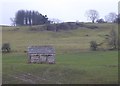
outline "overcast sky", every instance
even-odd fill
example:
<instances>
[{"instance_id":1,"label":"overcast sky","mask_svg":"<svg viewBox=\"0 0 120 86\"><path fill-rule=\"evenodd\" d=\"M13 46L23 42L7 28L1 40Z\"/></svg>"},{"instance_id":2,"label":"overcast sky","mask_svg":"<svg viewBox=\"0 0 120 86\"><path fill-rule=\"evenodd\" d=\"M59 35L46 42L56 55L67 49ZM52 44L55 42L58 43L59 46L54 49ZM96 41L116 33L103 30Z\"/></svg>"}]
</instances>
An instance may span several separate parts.
<instances>
[{"instance_id":1,"label":"overcast sky","mask_svg":"<svg viewBox=\"0 0 120 86\"><path fill-rule=\"evenodd\" d=\"M85 12L90 9L93 9L98 11L99 13L100 18L104 18L104 16L111 12L119 13L118 12L118 1L120 0L0 0L1 4L0 2L0 17L1 17L0 19L2 18L2 20L0 20L0 25L1 24L3 24L10 25L11 23L10 18L12 18L14 17L16 12L21 9L28 10L32 10L39 11L41 14L46 15L51 19L52 18L56 18L66 22L67 21L75 21L77 20L81 22L88 21L86 17L85 16Z\"/></svg>"}]
</instances>

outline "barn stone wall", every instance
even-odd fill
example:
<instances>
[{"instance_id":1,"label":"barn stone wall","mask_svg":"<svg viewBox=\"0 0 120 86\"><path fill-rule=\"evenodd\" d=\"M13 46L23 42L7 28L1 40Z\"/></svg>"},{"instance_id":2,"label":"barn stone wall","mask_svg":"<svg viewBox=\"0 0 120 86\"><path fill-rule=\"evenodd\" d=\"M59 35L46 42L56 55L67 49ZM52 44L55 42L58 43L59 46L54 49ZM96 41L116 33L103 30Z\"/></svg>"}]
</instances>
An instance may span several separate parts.
<instances>
[{"instance_id":1,"label":"barn stone wall","mask_svg":"<svg viewBox=\"0 0 120 86\"><path fill-rule=\"evenodd\" d=\"M55 55L53 54L46 55L42 54L30 54L29 56L29 60L27 60L31 63L47 63L51 64L55 63Z\"/></svg>"}]
</instances>

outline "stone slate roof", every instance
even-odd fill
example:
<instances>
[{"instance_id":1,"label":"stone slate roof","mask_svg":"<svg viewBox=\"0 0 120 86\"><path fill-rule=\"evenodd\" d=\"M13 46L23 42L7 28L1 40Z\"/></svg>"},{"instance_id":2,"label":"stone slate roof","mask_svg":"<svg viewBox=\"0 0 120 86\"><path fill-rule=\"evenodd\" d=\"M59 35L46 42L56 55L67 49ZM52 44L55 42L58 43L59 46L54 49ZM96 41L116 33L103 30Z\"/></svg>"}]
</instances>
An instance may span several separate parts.
<instances>
[{"instance_id":1,"label":"stone slate roof","mask_svg":"<svg viewBox=\"0 0 120 86\"><path fill-rule=\"evenodd\" d=\"M47 54L55 54L55 49L51 46L30 46L32 47L28 47L28 52L29 54L32 53Z\"/></svg>"}]
</instances>

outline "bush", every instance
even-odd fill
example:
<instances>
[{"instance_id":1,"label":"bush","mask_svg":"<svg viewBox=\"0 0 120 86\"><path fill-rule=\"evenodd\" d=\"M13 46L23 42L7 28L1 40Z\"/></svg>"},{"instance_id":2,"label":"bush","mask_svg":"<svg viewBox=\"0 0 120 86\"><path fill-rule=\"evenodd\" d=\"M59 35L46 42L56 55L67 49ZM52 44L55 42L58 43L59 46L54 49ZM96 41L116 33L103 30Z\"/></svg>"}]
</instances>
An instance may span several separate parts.
<instances>
[{"instance_id":1,"label":"bush","mask_svg":"<svg viewBox=\"0 0 120 86\"><path fill-rule=\"evenodd\" d=\"M90 44L90 49L94 51L96 51L98 47L97 43L95 42L97 41L91 41Z\"/></svg>"},{"instance_id":2,"label":"bush","mask_svg":"<svg viewBox=\"0 0 120 86\"><path fill-rule=\"evenodd\" d=\"M57 29L60 30L70 30L72 28L68 25L70 24L65 23L61 23L57 25Z\"/></svg>"},{"instance_id":3,"label":"bush","mask_svg":"<svg viewBox=\"0 0 120 86\"><path fill-rule=\"evenodd\" d=\"M56 31L57 27L56 29L56 24L47 24L46 27L47 27L47 31Z\"/></svg>"},{"instance_id":4,"label":"bush","mask_svg":"<svg viewBox=\"0 0 120 86\"><path fill-rule=\"evenodd\" d=\"M98 26L90 25L85 25L85 27L90 29L94 29L98 28Z\"/></svg>"},{"instance_id":5,"label":"bush","mask_svg":"<svg viewBox=\"0 0 120 86\"><path fill-rule=\"evenodd\" d=\"M3 53L7 53L11 52L10 44L8 43L4 43L2 46L2 51Z\"/></svg>"},{"instance_id":6,"label":"bush","mask_svg":"<svg viewBox=\"0 0 120 86\"><path fill-rule=\"evenodd\" d=\"M100 23L106 23L103 19L99 19L95 22Z\"/></svg>"}]
</instances>

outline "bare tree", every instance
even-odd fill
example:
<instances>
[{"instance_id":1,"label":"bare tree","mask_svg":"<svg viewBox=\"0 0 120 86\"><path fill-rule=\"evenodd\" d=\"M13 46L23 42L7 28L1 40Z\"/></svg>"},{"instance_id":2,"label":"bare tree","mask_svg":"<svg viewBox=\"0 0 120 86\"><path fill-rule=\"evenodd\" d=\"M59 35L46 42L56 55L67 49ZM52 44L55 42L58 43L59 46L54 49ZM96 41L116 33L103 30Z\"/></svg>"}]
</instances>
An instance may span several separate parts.
<instances>
[{"instance_id":1,"label":"bare tree","mask_svg":"<svg viewBox=\"0 0 120 86\"><path fill-rule=\"evenodd\" d=\"M11 22L12 22L12 26L15 26L16 22L15 23L15 18L10 18Z\"/></svg>"},{"instance_id":2,"label":"bare tree","mask_svg":"<svg viewBox=\"0 0 120 86\"><path fill-rule=\"evenodd\" d=\"M91 20L92 22L93 24L97 18L98 20L99 14L96 10L90 10L86 12L86 14L87 18Z\"/></svg>"},{"instance_id":3,"label":"bare tree","mask_svg":"<svg viewBox=\"0 0 120 86\"><path fill-rule=\"evenodd\" d=\"M105 20L108 22L114 22L117 17L117 14L113 12L109 13L109 14L105 16Z\"/></svg>"},{"instance_id":4,"label":"bare tree","mask_svg":"<svg viewBox=\"0 0 120 86\"><path fill-rule=\"evenodd\" d=\"M53 18L49 19L50 22L54 24L57 23L61 23L62 21L56 18Z\"/></svg>"}]
</instances>

